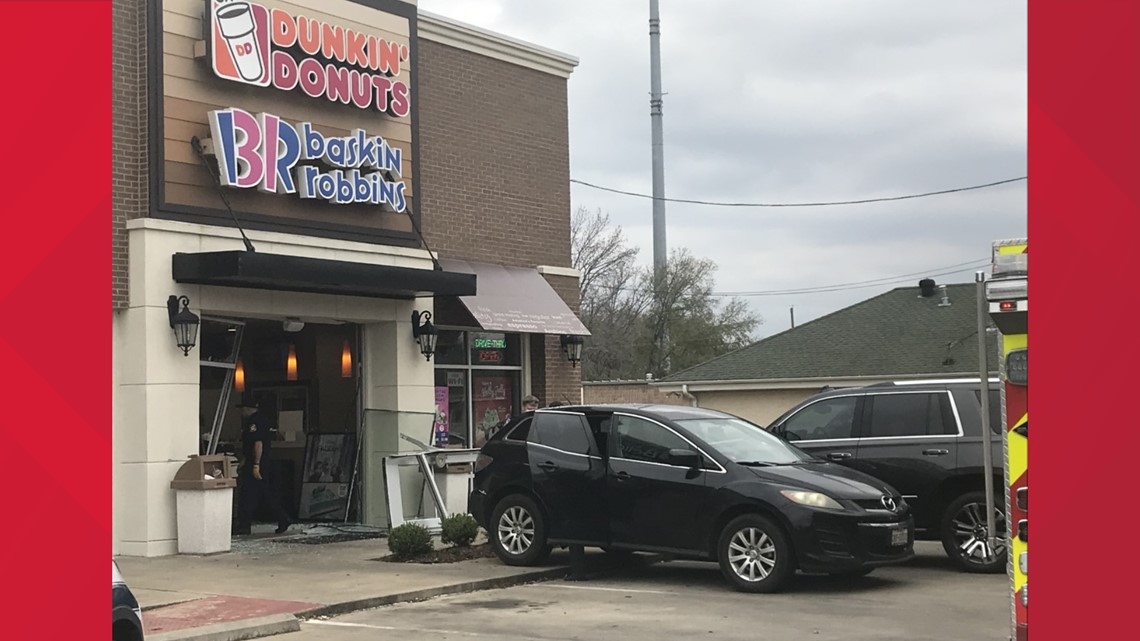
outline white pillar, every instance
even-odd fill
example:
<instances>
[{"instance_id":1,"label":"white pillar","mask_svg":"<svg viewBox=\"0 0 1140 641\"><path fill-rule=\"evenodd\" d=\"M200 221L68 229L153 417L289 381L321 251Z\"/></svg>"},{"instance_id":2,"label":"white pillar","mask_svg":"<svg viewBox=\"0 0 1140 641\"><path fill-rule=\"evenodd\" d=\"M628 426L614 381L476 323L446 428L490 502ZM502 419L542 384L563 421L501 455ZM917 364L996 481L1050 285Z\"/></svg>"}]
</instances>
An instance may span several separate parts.
<instances>
[{"instance_id":1,"label":"white pillar","mask_svg":"<svg viewBox=\"0 0 1140 641\"><path fill-rule=\"evenodd\" d=\"M434 414L434 362L424 358L412 336L411 315L413 310L432 311L432 299L414 300L395 304L392 320L365 324L363 329L364 395L365 421L363 438L362 481L362 520L367 524L387 526L387 505L381 461L385 455L418 450L416 446L401 438L402 434L430 445L432 418ZM405 504L415 505L418 500L418 487L405 488Z\"/></svg>"},{"instance_id":2,"label":"white pillar","mask_svg":"<svg viewBox=\"0 0 1140 641\"><path fill-rule=\"evenodd\" d=\"M188 295L195 310L198 288L175 285L170 275L170 261L174 248L164 237L145 237L140 230L129 232L130 308L115 315L116 335L113 357L118 379L113 398L113 448L115 463L113 505L119 554L138 556L157 556L177 553L175 494L169 485L175 473L188 456L198 453L199 427L199 362L197 348L186 355L177 347L165 302L169 295Z\"/></svg>"}]
</instances>

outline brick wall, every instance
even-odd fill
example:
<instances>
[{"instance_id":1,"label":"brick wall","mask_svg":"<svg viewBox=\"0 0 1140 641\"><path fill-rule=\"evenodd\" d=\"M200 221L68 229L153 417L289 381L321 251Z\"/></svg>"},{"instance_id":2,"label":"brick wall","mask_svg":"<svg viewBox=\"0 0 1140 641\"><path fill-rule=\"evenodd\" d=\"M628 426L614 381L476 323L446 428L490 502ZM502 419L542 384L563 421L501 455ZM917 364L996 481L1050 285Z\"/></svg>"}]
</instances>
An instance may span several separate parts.
<instances>
[{"instance_id":1,"label":"brick wall","mask_svg":"<svg viewBox=\"0 0 1140 641\"><path fill-rule=\"evenodd\" d=\"M567 96L566 79L430 41L419 40L419 95L421 211L425 236L433 250L446 257L501 264L570 266L570 215Z\"/></svg>"},{"instance_id":2,"label":"brick wall","mask_svg":"<svg viewBox=\"0 0 1140 641\"><path fill-rule=\"evenodd\" d=\"M112 197L112 309L124 309L128 303L127 237L126 220L147 214L147 168L146 47L146 15L145 0L113 0L113 59L112 152L113 174Z\"/></svg>"},{"instance_id":3,"label":"brick wall","mask_svg":"<svg viewBox=\"0 0 1140 641\"><path fill-rule=\"evenodd\" d=\"M591 382L583 385L583 391L585 402L594 404L613 403L650 403L659 404L690 405L691 403L682 398L679 394L667 394L643 381L616 381L614 382Z\"/></svg>"},{"instance_id":4,"label":"brick wall","mask_svg":"<svg viewBox=\"0 0 1140 641\"><path fill-rule=\"evenodd\" d=\"M545 336L537 335L532 337L531 349L532 361L532 392L546 405L555 401L578 403L581 397L581 371L579 367L571 365L562 349L559 336ZM579 292L577 279L572 277L545 275L546 280L575 313L579 313Z\"/></svg>"},{"instance_id":5,"label":"brick wall","mask_svg":"<svg viewBox=\"0 0 1140 641\"><path fill-rule=\"evenodd\" d=\"M419 40L419 99L421 208L424 234L432 250L444 257L520 266L570 266L570 216L567 95L566 79L430 41ZM558 336L531 336L531 390L545 405L555 401L579 402L581 392L580 369L571 366L562 352ZM576 314L579 309L578 279L547 275L547 280Z\"/></svg>"}]
</instances>

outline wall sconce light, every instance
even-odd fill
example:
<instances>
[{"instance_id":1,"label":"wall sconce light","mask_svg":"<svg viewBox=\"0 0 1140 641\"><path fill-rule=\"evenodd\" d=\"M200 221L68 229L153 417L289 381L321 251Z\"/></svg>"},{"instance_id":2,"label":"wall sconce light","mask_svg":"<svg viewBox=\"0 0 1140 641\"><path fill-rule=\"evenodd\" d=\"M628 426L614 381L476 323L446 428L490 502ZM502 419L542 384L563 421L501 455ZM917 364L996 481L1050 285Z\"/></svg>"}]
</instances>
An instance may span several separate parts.
<instances>
[{"instance_id":1,"label":"wall sconce light","mask_svg":"<svg viewBox=\"0 0 1140 641\"><path fill-rule=\"evenodd\" d=\"M297 358L294 344L290 344L287 359L287 380L292 381L297 381Z\"/></svg>"},{"instance_id":2,"label":"wall sconce light","mask_svg":"<svg viewBox=\"0 0 1140 641\"><path fill-rule=\"evenodd\" d=\"M341 374L342 378L350 378L352 375L352 355L348 339L344 340L342 345L341 366Z\"/></svg>"},{"instance_id":3,"label":"wall sconce light","mask_svg":"<svg viewBox=\"0 0 1140 641\"><path fill-rule=\"evenodd\" d=\"M581 360L584 340L581 336L575 335L562 335L560 340L561 346L572 366L575 367Z\"/></svg>"},{"instance_id":4,"label":"wall sconce light","mask_svg":"<svg viewBox=\"0 0 1140 641\"><path fill-rule=\"evenodd\" d=\"M432 314L426 311L422 312L417 311L413 311L412 316L412 323L413 337L419 345L421 352L429 362L434 353L438 336L438 331L431 322ZM421 317L424 319L422 325L420 322Z\"/></svg>"},{"instance_id":5,"label":"wall sconce light","mask_svg":"<svg viewBox=\"0 0 1140 641\"><path fill-rule=\"evenodd\" d=\"M195 346L200 320L198 316L189 310L189 300L187 296L180 296L170 295L167 302L170 325L175 334L177 346L183 350L184 356L188 356L189 351Z\"/></svg>"},{"instance_id":6,"label":"wall sconce light","mask_svg":"<svg viewBox=\"0 0 1140 641\"><path fill-rule=\"evenodd\" d=\"M236 362L234 374L234 378L235 390L239 393L245 393L245 372L242 360L239 358Z\"/></svg>"}]
</instances>

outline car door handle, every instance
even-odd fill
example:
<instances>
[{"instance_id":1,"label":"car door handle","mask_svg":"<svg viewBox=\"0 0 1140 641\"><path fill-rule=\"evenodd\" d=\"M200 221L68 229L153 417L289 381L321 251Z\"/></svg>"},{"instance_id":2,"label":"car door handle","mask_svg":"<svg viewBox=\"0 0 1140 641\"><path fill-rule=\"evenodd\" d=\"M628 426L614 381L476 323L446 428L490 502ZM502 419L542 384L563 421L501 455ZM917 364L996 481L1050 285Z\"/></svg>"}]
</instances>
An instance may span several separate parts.
<instances>
[{"instance_id":1,"label":"car door handle","mask_svg":"<svg viewBox=\"0 0 1140 641\"><path fill-rule=\"evenodd\" d=\"M922 452L923 455L928 456L941 456L949 454L949 451L945 449L927 449Z\"/></svg>"},{"instance_id":2,"label":"car door handle","mask_svg":"<svg viewBox=\"0 0 1140 641\"><path fill-rule=\"evenodd\" d=\"M844 460L852 458L852 454L847 452L833 452L835 453L830 453L826 456L829 460L836 461Z\"/></svg>"},{"instance_id":3,"label":"car door handle","mask_svg":"<svg viewBox=\"0 0 1140 641\"><path fill-rule=\"evenodd\" d=\"M537 466L542 469L547 471L551 471L556 469L559 467L555 463L548 461L543 463L539 463Z\"/></svg>"},{"instance_id":4,"label":"car door handle","mask_svg":"<svg viewBox=\"0 0 1140 641\"><path fill-rule=\"evenodd\" d=\"M616 480L621 481L625 481L631 478L628 472L620 471L614 474Z\"/></svg>"}]
</instances>

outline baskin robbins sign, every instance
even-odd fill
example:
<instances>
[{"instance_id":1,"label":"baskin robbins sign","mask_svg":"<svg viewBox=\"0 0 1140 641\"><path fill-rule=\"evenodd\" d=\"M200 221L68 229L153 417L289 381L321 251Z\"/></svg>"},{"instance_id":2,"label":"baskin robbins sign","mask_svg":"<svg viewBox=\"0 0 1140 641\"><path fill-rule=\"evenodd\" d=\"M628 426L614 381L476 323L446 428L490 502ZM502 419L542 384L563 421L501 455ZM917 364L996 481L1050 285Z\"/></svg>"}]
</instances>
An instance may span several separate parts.
<instances>
[{"instance_id":1,"label":"baskin robbins sign","mask_svg":"<svg viewBox=\"0 0 1140 641\"><path fill-rule=\"evenodd\" d=\"M295 194L304 199L321 199L337 205L358 204L380 205L386 211L404 212L406 208L406 182L401 179L402 150L389 145L382 137L368 135L360 128L343 137L324 136L307 121L294 125L274 115L263 113L253 115L236 107L208 112L214 153L218 163L220 181L225 186L257 189L266 193Z\"/></svg>"},{"instance_id":2,"label":"baskin robbins sign","mask_svg":"<svg viewBox=\"0 0 1140 641\"><path fill-rule=\"evenodd\" d=\"M300 91L314 98L324 97L331 101L366 109L372 109L400 118L410 115L410 85L402 78L410 75L410 46L370 34L252 2L229 0L208 0L210 57L214 74L224 79L262 87L272 87L285 91Z\"/></svg>"}]
</instances>

